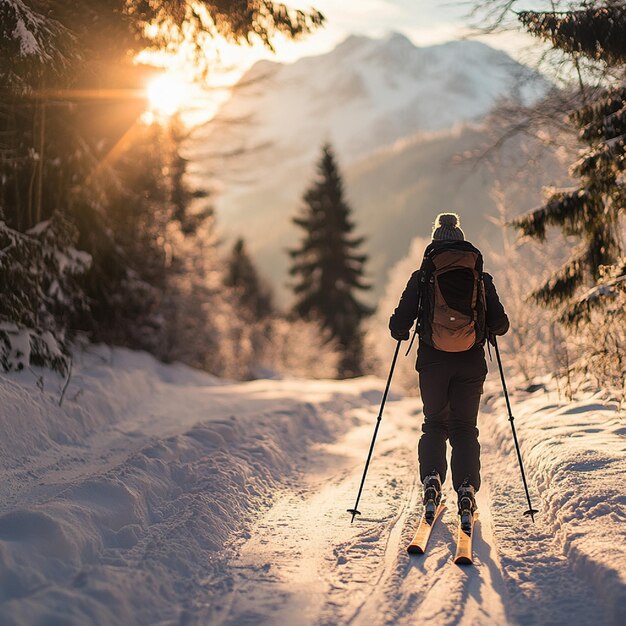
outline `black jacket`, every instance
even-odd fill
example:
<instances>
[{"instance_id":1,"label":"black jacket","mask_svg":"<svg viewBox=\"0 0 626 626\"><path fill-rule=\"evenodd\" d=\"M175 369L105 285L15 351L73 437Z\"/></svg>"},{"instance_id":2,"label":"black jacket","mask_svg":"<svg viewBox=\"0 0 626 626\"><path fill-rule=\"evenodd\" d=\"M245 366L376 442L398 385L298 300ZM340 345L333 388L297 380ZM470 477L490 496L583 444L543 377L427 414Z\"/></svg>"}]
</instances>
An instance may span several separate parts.
<instances>
[{"instance_id":1,"label":"black jacket","mask_svg":"<svg viewBox=\"0 0 626 626\"><path fill-rule=\"evenodd\" d=\"M410 331L418 312L420 282L418 270L412 274L396 308L389 321L389 329L395 333L400 334ZM488 333L496 335L503 335L509 330L509 319L499 298L491 275L484 271L483 276L486 300L486 322Z\"/></svg>"}]
</instances>

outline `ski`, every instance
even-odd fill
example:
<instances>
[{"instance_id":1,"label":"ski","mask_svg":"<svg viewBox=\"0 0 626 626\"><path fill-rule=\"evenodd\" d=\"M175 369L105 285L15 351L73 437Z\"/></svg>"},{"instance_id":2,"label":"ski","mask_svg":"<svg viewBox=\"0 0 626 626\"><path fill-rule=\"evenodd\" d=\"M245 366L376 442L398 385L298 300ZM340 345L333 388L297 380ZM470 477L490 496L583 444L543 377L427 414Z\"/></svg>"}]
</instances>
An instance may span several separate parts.
<instances>
[{"instance_id":1,"label":"ski","mask_svg":"<svg viewBox=\"0 0 626 626\"><path fill-rule=\"evenodd\" d=\"M433 518L431 522L427 521L426 514L423 514L420 520L418 528L413 539L407 548L407 551L412 554L422 554L425 552L428 541L433 527L445 508L445 502L443 498L435 510Z\"/></svg>"},{"instance_id":2,"label":"ski","mask_svg":"<svg viewBox=\"0 0 626 626\"><path fill-rule=\"evenodd\" d=\"M473 565L472 542L474 526L478 518L478 512L477 510L471 516L468 511L467 519L463 520L460 515L458 529L456 554L454 560L455 564L464 565Z\"/></svg>"}]
</instances>

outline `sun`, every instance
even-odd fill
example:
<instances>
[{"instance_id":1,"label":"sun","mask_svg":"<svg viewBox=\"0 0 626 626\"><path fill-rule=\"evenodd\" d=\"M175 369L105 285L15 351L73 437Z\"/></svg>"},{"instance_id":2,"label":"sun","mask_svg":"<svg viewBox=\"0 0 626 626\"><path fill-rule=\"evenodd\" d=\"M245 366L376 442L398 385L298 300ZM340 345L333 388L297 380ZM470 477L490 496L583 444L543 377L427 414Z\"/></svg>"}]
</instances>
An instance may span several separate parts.
<instances>
[{"instance_id":1,"label":"sun","mask_svg":"<svg viewBox=\"0 0 626 626\"><path fill-rule=\"evenodd\" d=\"M184 81L181 77L172 72L168 72L158 76L151 80L147 86L146 90L151 111L166 116L171 116L182 110L190 99L191 91L189 84Z\"/></svg>"}]
</instances>

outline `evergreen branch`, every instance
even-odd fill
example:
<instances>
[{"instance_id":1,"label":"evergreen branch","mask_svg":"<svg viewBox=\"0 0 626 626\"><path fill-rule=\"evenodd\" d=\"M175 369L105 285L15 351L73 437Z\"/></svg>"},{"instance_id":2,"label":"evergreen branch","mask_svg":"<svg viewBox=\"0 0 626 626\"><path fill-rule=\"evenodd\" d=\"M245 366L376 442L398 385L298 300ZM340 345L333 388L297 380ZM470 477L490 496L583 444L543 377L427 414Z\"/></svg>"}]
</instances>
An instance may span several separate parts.
<instances>
[{"instance_id":1,"label":"evergreen branch","mask_svg":"<svg viewBox=\"0 0 626 626\"><path fill-rule=\"evenodd\" d=\"M607 139L624 132L626 123L625 119L626 103L626 87L620 87L603 93L600 97L591 104L572 113L570 117L575 124L582 128L581 139L590 143L597 139Z\"/></svg>"},{"instance_id":2,"label":"evergreen branch","mask_svg":"<svg viewBox=\"0 0 626 626\"><path fill-rule=\"evenodd\" d=\"M575 176L590 178L601 171L610 172L609 177L608 186L615 183L615 173L623 171L626 167L626 136L623 135L607 141L597 149L589 153L573 166L571 171Z\"/></svg>"},{"instance_id":3,"label":"evergreen branch","mask_svg":"<svg viewBox=\"0 0 626 626\"><path fill-rule=\"evenodd\" d=\"M579 234L581 229L581 221L584 217L588 202L593 202L593 195L585 188L575 188L573 189L562 189L552 193L545 205L511 220L508 224L521 231L524 235L544 241L546 234L546 227L550 225L562 226L568 224L567 233L572 234Z\"/></svg>"},{"instance_id":4,"label":"evergreen branch","mask_svg":"<svg viewBox=\"0 0 626 626\"><path fill-rule=\"evenodd\" d=\"M79 58L79 53L75 48L75 35L58 21L49 17L49 10L44 6L39 6L40 12L29 6L22 0L14 0L10 2L3 0L0 5L0 84L18 90L28 90L36 86L45 72L59 76L70 64Z\"/></svg>"},{"instance_id":5,"label":"evergreen branch","mask_svg":"<svg viewBox=\"0 0 626 626\"><path fill-rule=\"evenodd\" d=\"M566 263L540 287L531 293L531 297L538 303L546 305L555 308L573 296L575 292L583 283L586 273L585 269L586 261L586 254L583 253L571 259Z\"/></svg>"},{"instance_id":6,"label":"evergreen branch","mask_svg":"<svg viewBox=\"0 0 626 626\"><path fill-rule=\"evenodd\" d=\"M598 8L587 8L575 11L553 12L522 11L517 16L529 33L551 42L552 46L572 55L582 54L595 61L600 61L608 65L617 65L626 63L626 7L619 5L611 5Z\"/></svg>"},{"instance_id":7,"label":"evergreen branch","mask_svg":"<svg viewBox=\"0 0 626 626\"><path fill-rule=\"evenodd\" d=\"M358 236L360 237L348 238L345 239L345 245L349 248L357 248L361 247L367 238L364 236ZM352 227L349 228L352 230Z\"/></svg>"},{"instance_id":8,"label":"evergreen branch","mask_svg":"<svg viewBox=\"0 0 626 626\"><path fill-rule=\"evenodd\" d=\"M626 265L620 266L615 266L616 276L593 287L571 304L565 308L561 316L561 321L569 325L576 325L582 322L589 322L591 311L601 309L606 310L610 301L615 299L621 293L626 292Z\"/></svg>"}]
</instances>

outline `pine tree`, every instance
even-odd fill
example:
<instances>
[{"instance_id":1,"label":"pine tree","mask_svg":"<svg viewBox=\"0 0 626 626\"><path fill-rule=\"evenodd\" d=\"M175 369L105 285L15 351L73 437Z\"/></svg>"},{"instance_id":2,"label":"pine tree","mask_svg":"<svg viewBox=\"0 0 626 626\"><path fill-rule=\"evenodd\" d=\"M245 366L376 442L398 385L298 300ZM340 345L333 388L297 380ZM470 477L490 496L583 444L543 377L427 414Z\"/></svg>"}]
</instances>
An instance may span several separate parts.
<instances>
[{"instance_id":1,"label":"pine tree","mask_svg":"<svg viewBox=\"0 0 626 626\"><path fill-rule=\"evenodd\" d=\"M296 299L293 310L296 315L306 320L317 320L333 339L338 342L343 354L338 374L343 377L361 375L363 354L361 321L373 311L357 299L357 292L369 289L369 285L364 282L364 268L368 257L359 251L365 238L353 236L355 226L351 218L351 210L344 197L343 183L330 145L324 145L318 167L318 177L304 195L304 208L300 216L293 219L294 223L305 231L299 248L289 251L293 261L289 274L297 278L294 288Z\"/></svg>"},{"instance_id":2,"label":"pine tree","mask_svg":"<svg viewBox=\"0 0 626 626\"><path fill-rule=\"evenodd\" d=\"M244 240L240 238L236 241L228 258L224 284L234 290L242 313L245 317L254 320L261 320L271 315L273 311L272 297L269 288L262 281L245 247Z\"/></svg>"},{"instance_id":3,"label":"pine tree","mask_svg":"<svg viewBox=\"0 0 626 626\"><path fill-rule=\"evenodd\" d=\"M7 226L0 211L0 368L6 370L19 370L31 364L48 366L63 373L67 369L69 361L69 344L72 334L68 329L68 322L88 306L78 279L88 268L91 262L89 255L74 248L77 237L76 228L59 213L53 214L50 219L40 223L24 234Z\"/></svg>"},{"instance_id":4,"label":"pine tree","mask_svg":"<svg viewBox=\"0 0 626 626\"><path fill-rule=\"evenodd\" d=\"M575 324L587 319L592 308L605 303L606 297L624 284L625 264L620 259L622 249L620 220L626 207L626 192L623 175L626 164L626 84L622 82L601 93L585 106L571 115L570 120L577 128L580 140L585 147L579 159L572 167L570 173L578 182L574 188L553 190L544 205L514 220L513 224L527 235L544 241L547 227L557 225L565 235L575 235L581 242L569 260L551 276L533 295L536 300L549 306L562 307L562 321ZM557 13L523 12L519 18L531 33L549 41L556 48L578 58L582 56L591 62L600 62L607 66L623 67L626 62L626 3L616 2L605 6Z\"/></svg>"}]
</instances>

